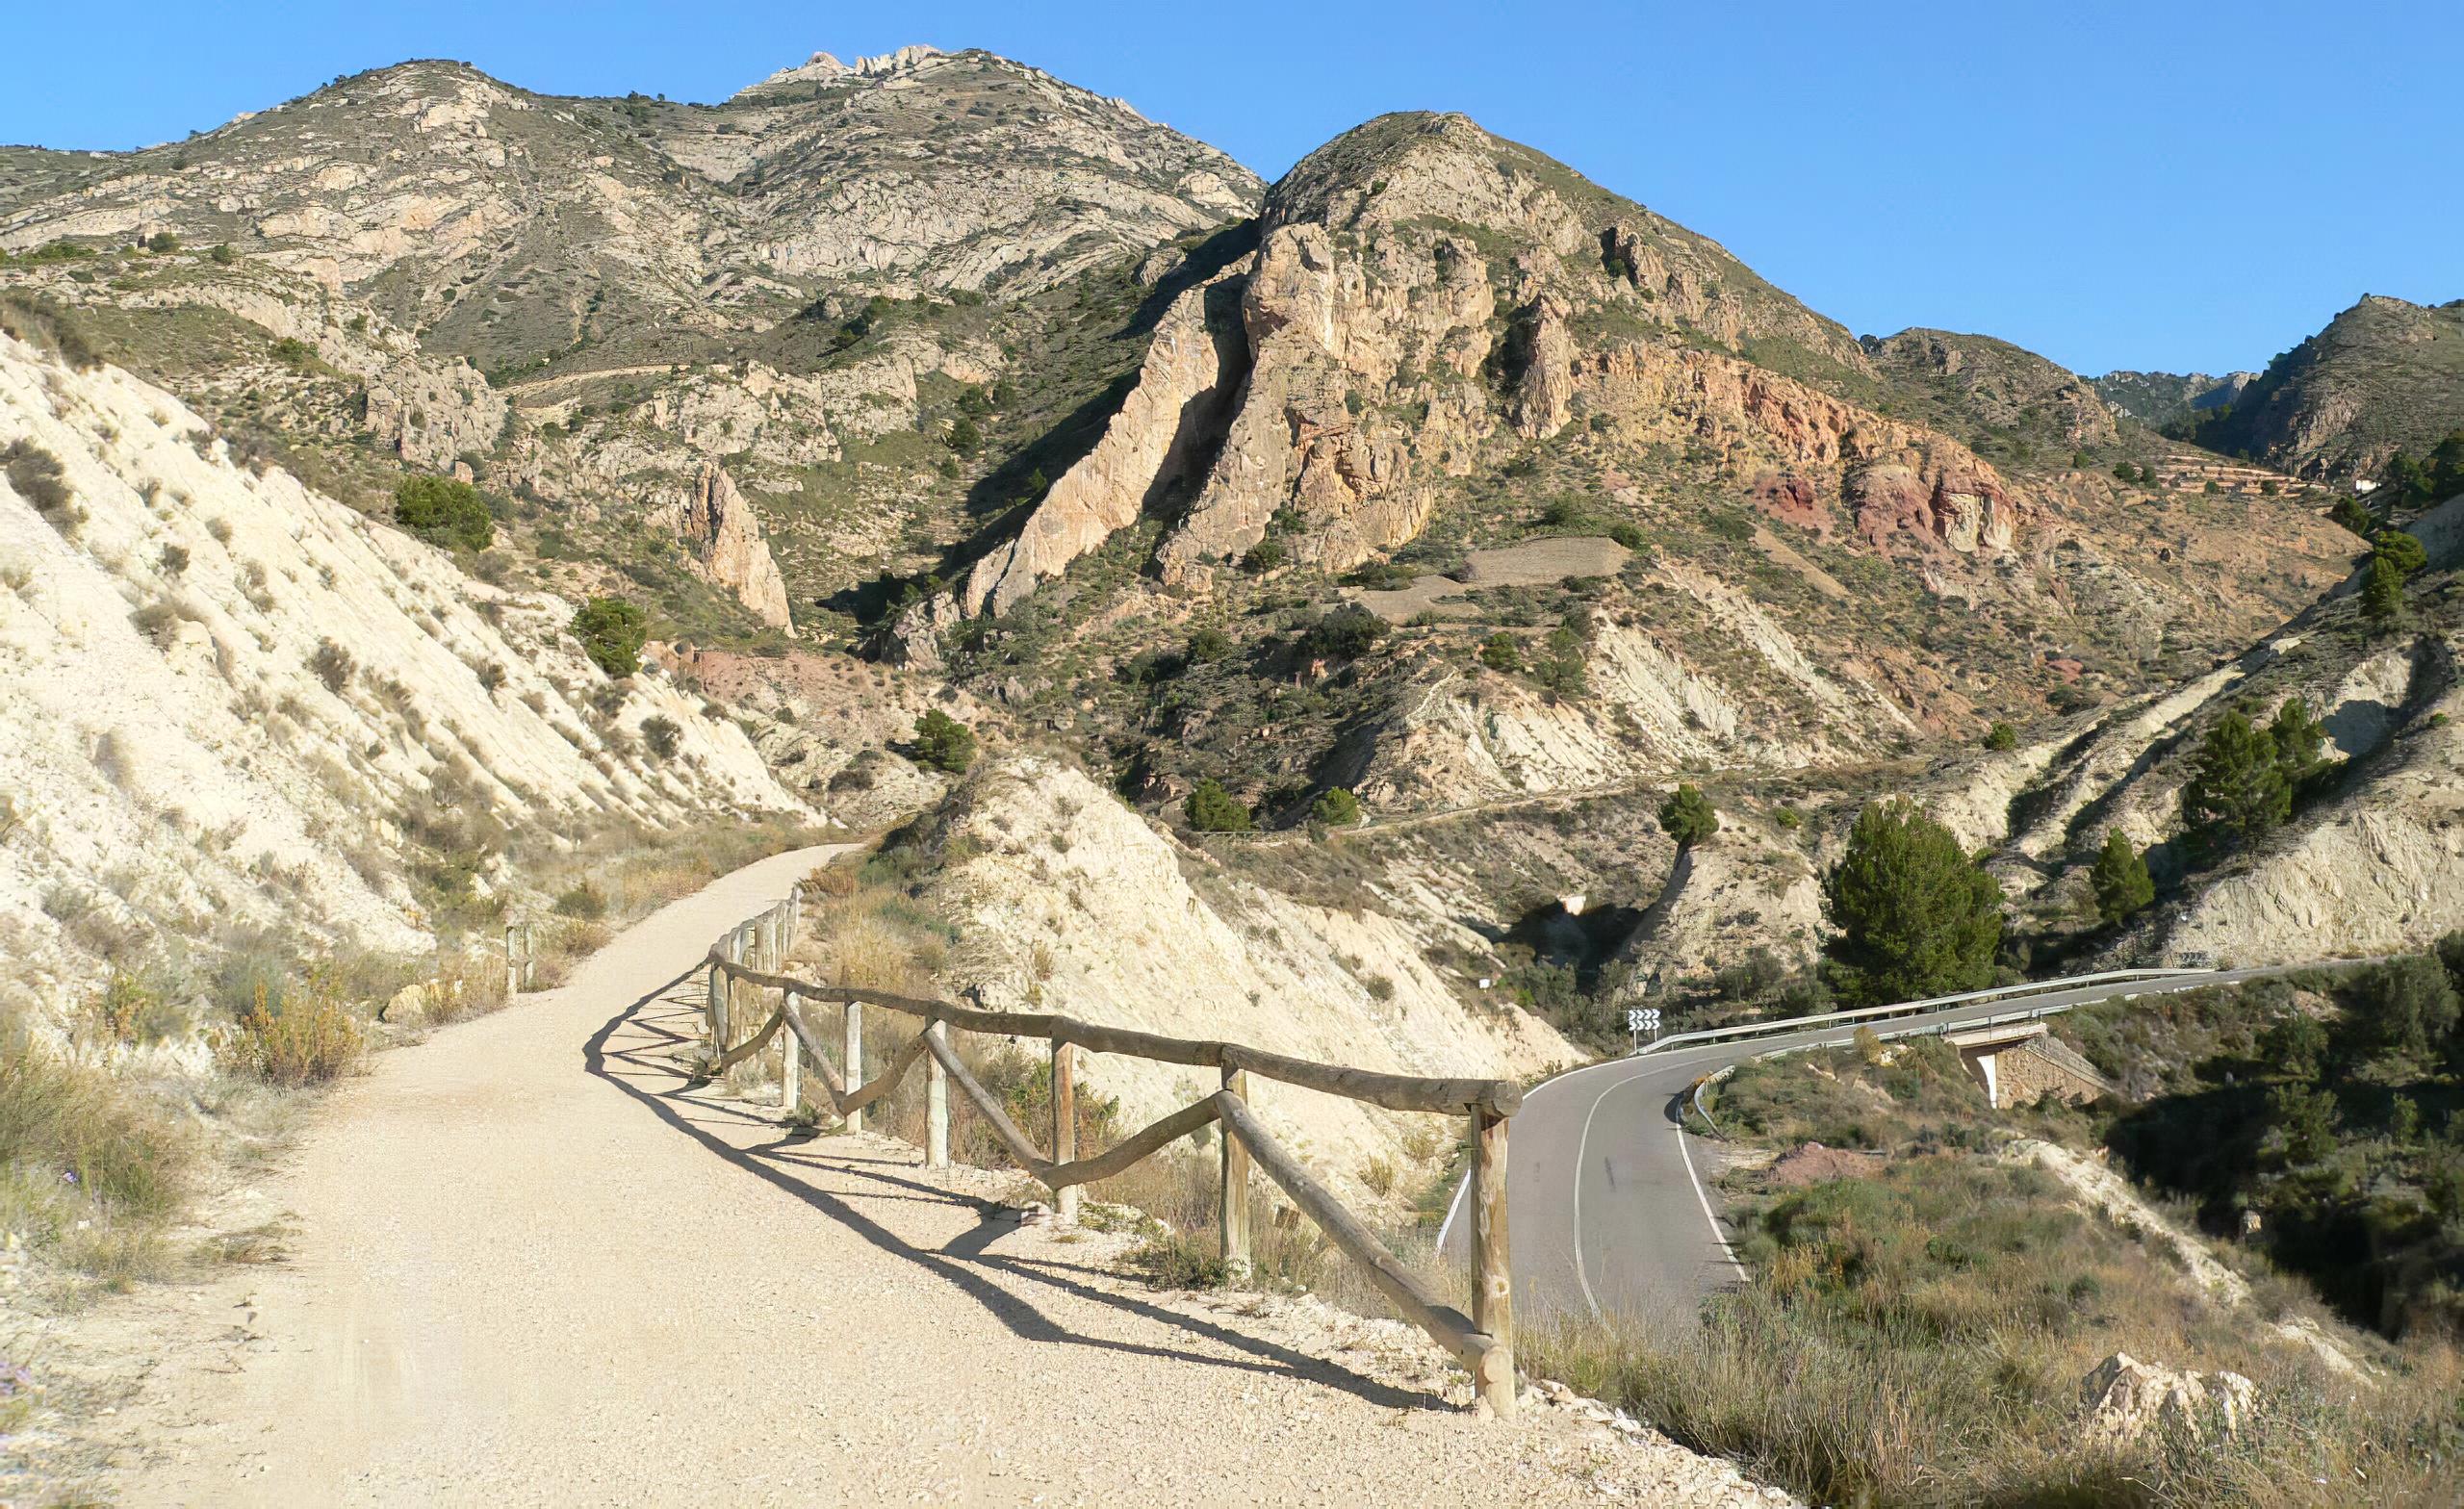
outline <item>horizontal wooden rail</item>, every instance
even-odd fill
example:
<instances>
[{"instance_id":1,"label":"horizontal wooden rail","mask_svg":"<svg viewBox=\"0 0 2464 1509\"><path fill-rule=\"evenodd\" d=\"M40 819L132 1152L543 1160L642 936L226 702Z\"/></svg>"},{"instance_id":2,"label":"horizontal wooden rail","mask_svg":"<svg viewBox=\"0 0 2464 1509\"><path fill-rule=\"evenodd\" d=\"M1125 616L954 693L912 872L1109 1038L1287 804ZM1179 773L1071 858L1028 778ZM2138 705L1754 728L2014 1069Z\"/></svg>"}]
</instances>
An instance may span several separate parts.
<instances>
[{"instance_id":1,"label":"horizontal wooden rail","mask_svg":"<svg viewBox=\"0 0 2464 1509\"><path fill-rule=\"evenodd\" d=\"M1080 1187L1109 1179L1213 1122L1223 1124L1222 1245L1227 1272L1245 1273L1248 1255L1248 1169L1253 1165L1289 1197L1398 1310L1445 1347L1472 1375L1476 1401L1493 1414L1511 1414L1516 1402L1505 1211L1505 1126L1523 1099L1520 1086L1504 1079L1405 1077L1315 1062L1229 1042L1180 1038L1081 1022L1056 1014L996 1011L860 988L822 985L783 973L802 912L802 889L726 936L708 953L708 1076L715 1077L755 1057L784 1033L780 1069L783 1106L792 1112L801 1101L801 1064L809 1057L830 1105L849 1131L921 1061L929 1070L926 1163L935 1167L948 1164L947 1085L952 1082L1017 1164L1054 1193L1060 1222L1074 1220ZM1474 1154L1472 1179L1480 1215L1474 1248L1475 1312L1471 1317L1438 1299L1321 1181L1267 1132L1245 1097L1250 1074L1394 1110L1468 1114ZM1076 1157L1074 1049L1220 1070L1223 1087L1089 1157ZM999 1036L1043 1038L1052 1045L1052 1152L1048 1155L974 1075L945 1035L949 1027ZM862 1082L861 1012L868 1005L921 1020L921 1028L871 1080ZM807 1004L836 1004L845 1011L838 1065L805 1013ZM779 1004L748 1036L731 1046L739 1013L773 990Z\"/></svg>"},{"instance_id":2,"label":"horizontal wooden rail","mask_svg":"<svg viewBox=\"0 0 2464 1509\"><path fill-rule=\"evenodd\" d=\"M1523 1087L1513 1080L1402 1076L1315 1062L1226 1041L1179 1038L1083 1022L1055 1014L997 1011L855 987L829 986L739 964L715 948L708 962L731 979L825 1003L860 1003L982 1034L1041 1038L1079 1046L1092 1052L1142 1058L1163 1062L1242 1071L1394 1110L1454 1113L1476 1107L1511 1116L1522 1107Z\"/></svg>"},{"instance_id":3,"label":"horizontal wooden rail","mask_svg":"<svg viewBox=\"0 0 2464 1509\"><path fill-rule=\"evenodd\" d=\"M1219 1090L1214 1097L1228 1135L1239 1138L1256 1165L1291 1197L1346 1255L1361 1266L1372 1282L1404 1316L1432 1336L1463 1364L1478 1387L1483 1377L1482 1362L1498 1344L1496 1339L1480 1334L1461 1312L1437 1300L1347 1208L1266 1132L1245 1101L1229 1090Z\"/></svg>"}]
</instances>

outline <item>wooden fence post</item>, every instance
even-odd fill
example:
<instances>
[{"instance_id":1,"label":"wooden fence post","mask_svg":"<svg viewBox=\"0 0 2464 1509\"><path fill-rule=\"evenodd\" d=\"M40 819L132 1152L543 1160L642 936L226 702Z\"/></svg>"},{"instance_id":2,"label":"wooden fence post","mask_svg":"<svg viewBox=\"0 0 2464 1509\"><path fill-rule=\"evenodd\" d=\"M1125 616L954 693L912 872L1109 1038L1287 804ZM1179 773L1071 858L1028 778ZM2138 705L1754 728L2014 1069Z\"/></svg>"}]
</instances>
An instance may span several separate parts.
<instances>
[{"instance_id":1,"label":"wooden fence post","mask_svg":"<svg viewBox=\"0 0 2464 1509\"><path fill-rule=\"evenodd\" d=\"M723 1009L724 971L714 962L708 966L706 1010L706 1029L710 1038L712 1058L724 1050Z\"/></svg>"},{"instance_id":2,"label":"wooden fence post","mask_svg":"<svg viewBox=\"0 0 2464 1509\"><path fill-rule=\"evenodd\" d=\"M1483 1107L1476 1107L1471 1113L1473 1150L1472 1240L1474 1262L1473 1319L1476 1329L1489 1337L1490 1344L1479 1358L1474 1380L1476 1397L1500 1417L1511 1416L1516 1405L1507 1193L1507 1119Z\"/></svg>"},{"instance_id":3,"label":"wooden fence post","mask_svg":"<svg viewBox=\"0 0 2464 1509\"><path fill-rule=\"evenodd\" d=\"M926 1163L928 1167L946 1167L949 1164L949 1106L947 1074L938 1058L927 1053L927 1137ZM946 1043L946 1032L944 1023L934 1021L927 1030L937 1042Z\"/></svg>"},{"instance_id":4,"label":"wooden fence post","mask_svg":"<svg viewBox=\"0 0 2464 1509\"><path fill-rule=\"evenodd\" d=\"M863 1084L862 1007L860 1002L851 1001L845 1004L844 1025L843 1074L846 1083L851 1088ZM844 1131L860 1133L863 1129L863 1111L860 1108L844 1116Z\"/></svg>"},{"instance_id":5,"label":"wooden fence post","mask_svg":"<svg viewBox=\"0 0 2464 1509\"><path fill-rule=\"evenodd\" d=\"M781 1109L792 1116L800 1108L800 1087L802 1042L797 1033L790 1027L782 1031ZM781 993L782 1012L792 1010L792 997L783 989Z\"/></svg>"},{"instance_id":6,"label":"wooden fence post","mask_svg":"<svg viewBox=\"0 0 2464 1509\"><path fill-rule=\"evenodd\" d=\"M1228 1278L1236 1282L1246 1279L1251 1267L1248 1193L1250 1156L1247 1147L1223 1128L1217 1129L1221 1145L1219 1212L1221 1257ZM1221 1074L1221 1087L1245 1102L1250 1092L1247 1072L1226 1068Z\"/></svg>"},{"instance_id":7,"label":"wooden fence post","mask_svg":"<svg viewBox=\"0 0 2464 1509\"><path fill-rule=\"evenodd\" d=\"M1075 1116L1075 1058L1072 1045L1057 1038L1051 1045L1051 1072L1054 1123L1052 1142L1054 1163L1070 1163L1077 1157ZM1073 1184L1056 1190L1056 1217L1061 1224L1073 1226L1078 1220L1082 1190Z\"/></svg>"},{"instance_id":8,"label":"wooden fence post","mask_svg":"<svg viewBox=\"0 0 2464 1509\"><path fill-rule=\"evenodd\" d=\"M522 987L518 950L518 925L508 922L505 928L504 942L508 997L519 993Z\"/></svg>"}]
</instances>

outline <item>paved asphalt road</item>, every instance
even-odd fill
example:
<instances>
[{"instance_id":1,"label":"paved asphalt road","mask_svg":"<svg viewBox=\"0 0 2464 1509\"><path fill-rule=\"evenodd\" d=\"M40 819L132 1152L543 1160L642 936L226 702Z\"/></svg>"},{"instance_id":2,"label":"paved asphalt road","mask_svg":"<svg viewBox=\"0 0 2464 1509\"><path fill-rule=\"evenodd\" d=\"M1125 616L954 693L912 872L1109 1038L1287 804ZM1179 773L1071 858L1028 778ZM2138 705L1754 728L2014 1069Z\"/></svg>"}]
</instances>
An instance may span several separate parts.
<instances>
[{"instance_id":1,"label":"paved asphalt road","mask_svg":"<svg viewBox=\"0 0 2464 1509\"><path fill-rule=\"evenodd\" d=\"M1582 1316L1676 1310L1690 1317L1705 1296L1744 1276L1729 1253L1707 1183L1713 1171L1702 1143L1681 1129L1681 1108L1695 1080L1714 1070L1777 1049L1846 1043L1859 1024L1851 1022L1784 1035L1688 1046L1595 1064L1558 1076L1532 1090L1511 1124L1508 1212L1517 1320L1533 1320L1554 1312ZM1886 1036L1938 1023L1956 1026L2000 1014L2227 984L2282 972L2266 969L2201 971L1972 1003L1872 1023ZM1459 1189L1443 1246L1457 1262L1468 1262L1468 1232Z\"/></svg>"}]
</instances>

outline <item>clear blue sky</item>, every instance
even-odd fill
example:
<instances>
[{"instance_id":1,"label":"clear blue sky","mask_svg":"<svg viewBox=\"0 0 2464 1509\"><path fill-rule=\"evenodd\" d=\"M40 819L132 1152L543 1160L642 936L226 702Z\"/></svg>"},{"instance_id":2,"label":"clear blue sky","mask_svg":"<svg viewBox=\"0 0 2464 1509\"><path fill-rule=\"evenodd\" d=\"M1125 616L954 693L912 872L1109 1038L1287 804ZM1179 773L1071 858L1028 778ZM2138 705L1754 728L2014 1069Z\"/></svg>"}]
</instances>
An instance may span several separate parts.
<instances>
[{"instance_id":1,"label":"clear blue sky","mask_svg":"<svg viewBox=\"0 0 2464 1509\"><path fill-rule=\"evenodd\" d=\"M1456 109L1725 243L1772 280L1861 333L1919 324L1997 334L2090 373L2118 367L2218 371L2261 365L2368 291L2436 303L2464 296L2464 5L2352 0L2332 4L1971 0L1962 4L1695 3L1356 4L1244 0L1228 4L668 4L526 5L510 0L315 6L125 0L21 7L0 55L0 141L119 148L174 139L361 69L421 56L457 58L533 90L714 99L819 49L849 58L911 42L989 48L1111 95L1225 150L1270 179L1322 141L1382 111Z\"/></svg>"}]
</instances>

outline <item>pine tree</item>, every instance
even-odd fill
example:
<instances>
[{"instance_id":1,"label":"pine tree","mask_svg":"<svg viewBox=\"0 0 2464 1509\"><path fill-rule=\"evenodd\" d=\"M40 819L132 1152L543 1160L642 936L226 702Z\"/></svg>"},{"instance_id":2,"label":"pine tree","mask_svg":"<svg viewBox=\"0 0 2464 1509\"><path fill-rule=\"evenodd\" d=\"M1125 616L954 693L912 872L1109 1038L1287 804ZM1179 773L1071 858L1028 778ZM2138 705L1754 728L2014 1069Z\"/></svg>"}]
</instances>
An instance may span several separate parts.
<instances>
[{"instance_id":1,"label":"pine tree","mask_svg":"<svg viewBox=\"0 0 2464 1509\"><path fill-rule=\"evenodd\" d=\"M1682 783L1658 808L1658 823L1681 849L1692 847L1716 833L1721 823L1716 807L1699 788L1689 783Z\"/></svg>"},{"instance_id":2,"label":"pine tree","mask_svg":"<svg viewBox=\"0 0 2464 1509\"><path fill-rule=\"evenodd\" d=\"M2004 926L2004 895L1998 882L1970 859L1949 830L1904 800L1866 806L1852 829L1847 853L1826 882L1827 903L1839 932L1831 947L1830 978L1845 1006L1878 1005L1984 987L1991 982L1995 953Z\"/></svg>"},{"instance_id":3,"label":"pine tree","mask_svg":"<svg viewBox=\"0 0 2464 1509\"><path fill-rule=\"evenodd\" d=\"M2118 925L2152 903L2154 896L2153 881L2143 857L2119 830L2111 830L2091 877L2100 916L2107 925Z\"/></svg>"},{"instance_id":4,"label":"pine tree","mask_svg":"<svg viewBox=\"0 0 2464 1509\"><path fill-rule=\"evenodd\" d=\"M1192 826L1199 831L1214 832L1247 831L1254 826L1250 809L1228 792L1214 778L1201 778L1184 803L1184 811Z\"/></svg>"},{"instance_id":5,"label":"pine tree","mask_svg":"<svg viewBox=\"0 0 2464 1509\"><path fill-rule=\"evenodd\" d=\"M963 774L973 763L977 751L977 739L972 729L938 708L927 709L915 724L917 757L919 763L949 774Z\"/></svg>"},{"instance_id":6,"label":"pine tree","mask_svg":"<svg viewBox=\"0 0 2464 1509\"><path fill-rule=\"evenodd\" d=\"M2297 796L2331 764L2325 753L2327 735L2323 725L2310 711L2302 699L2296 697L2285 701L2267 729L2278 764L2292 792Z\"/></svg>"},{"instance_id":7,"label":"pine tree","mask_svg":"<svg viewBox=\"0 0 2464 1509\"><path fill-rule=\"evenodd\" d=\"M2180 792L2185 825L2199 844L2212 848L2230 841L2250 841L2285 821L2291 813L2291 790L2270 733L2256 726L2239 709L2226 714L2209 732L2194 758L2193 775Z\"/></svg>"},{"instance_id":8,"label":"pine tree","mask_svg":"<svg viewBox=\"0 0 2464 1509\"><path fill-rule=\"evenodd\" d=\"M2402 573L2387 556L2374 553L2361 593L2361 608L2365 618L2381 627L2391 625L2401 617L2404 606L2404 585Z\"/></svg>"},{"instance_id":9,"label":"pine tree","mask_svg":"<svg viewBox=\"0 0 2464 1509\"><path fill-rule=\"evenodd\" d=\"M2379 530L2374 538L2374 556L2390 560L2400 575L2408 577L2424 569L2427 565L2426 549L2420 539L2411 533L2391 528Z\"/></svg>"}]
</instances>

